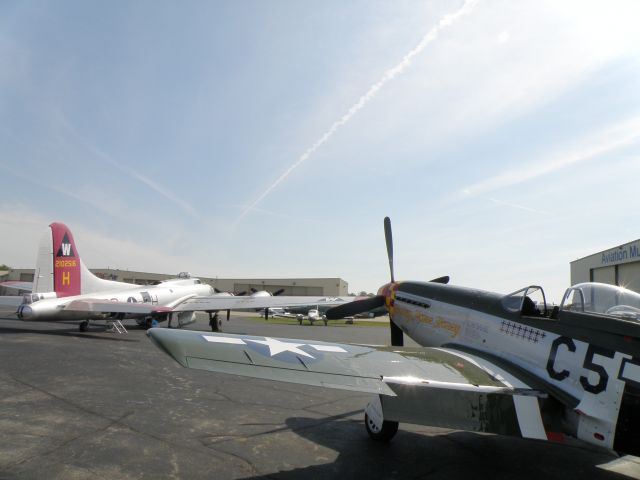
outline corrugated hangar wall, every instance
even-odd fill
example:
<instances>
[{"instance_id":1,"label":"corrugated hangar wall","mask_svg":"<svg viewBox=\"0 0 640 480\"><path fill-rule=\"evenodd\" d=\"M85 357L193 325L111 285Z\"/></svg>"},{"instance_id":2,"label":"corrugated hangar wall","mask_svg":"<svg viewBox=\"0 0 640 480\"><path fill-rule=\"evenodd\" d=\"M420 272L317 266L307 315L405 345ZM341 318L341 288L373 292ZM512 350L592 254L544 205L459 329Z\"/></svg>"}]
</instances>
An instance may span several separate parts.
<instances>
[{"instance_id":1,"label":"corrugated hangar wall","mask_svg":"<svg viewBox=\"0 0 640 480\"><path fill-rule=\"evenodd\" d=\"M252 289L273 292L284 288L283 295L335 296L346 296L348 292L348 282L338 277L328 278L252 279L227 279L198 276L202 281L222 291L236 293L245 292L250 295ZM96 275L102 278L130 283L134 283L142 285L154 284L160 281L177 277L177 274L165 274L125 270L107 269L89 269ZM15 280L28 282L33 281L34 269L14 269L1 280ZM16 295L16 291L0 287L0 295Z\"/></svg>"},{"instance_id":2,"label":"corrugated hangar wall","mask_svg":"<svg viewBox=\"0 0 640 480\"><path fill-rule=\"evenodd\" d=\"M622 286L640 293L640 239L581 258L571 262L571 285L590 281Z\"/></svg>"}]
</instances>

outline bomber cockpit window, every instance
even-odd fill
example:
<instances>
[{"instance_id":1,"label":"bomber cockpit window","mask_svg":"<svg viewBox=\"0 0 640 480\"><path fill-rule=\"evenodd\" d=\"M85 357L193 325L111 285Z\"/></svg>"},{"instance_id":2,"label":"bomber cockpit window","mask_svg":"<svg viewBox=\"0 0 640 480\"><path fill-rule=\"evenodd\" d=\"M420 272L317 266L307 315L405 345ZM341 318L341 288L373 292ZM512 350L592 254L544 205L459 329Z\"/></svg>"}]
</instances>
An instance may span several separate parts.
<instances>
[{"instance_id":1,"label":"bomber cockpit window","mask_svg":"<svg viewBox=\"0 0 640 480\"><path fill-rule=\"evenodd\" d=\"M629 320L640 321L640 294L622 287L606 284L591 282L576 285L568 289L565 293L561 306L561 311L567 311L592 313L610 315Z\"/></svg>"},{"instance_id":2,"label":"bomber cockpit window","mask_svg":"<svg viewBox=\"0 0 640 480\"><path fill-rule=\"evenodd\" d=\"M505 296L502 300L502 305L505 310L525 316L546 316L547 312L546 299L542 287L538 286L529 286Z\"/></svg>"}]
</instances>

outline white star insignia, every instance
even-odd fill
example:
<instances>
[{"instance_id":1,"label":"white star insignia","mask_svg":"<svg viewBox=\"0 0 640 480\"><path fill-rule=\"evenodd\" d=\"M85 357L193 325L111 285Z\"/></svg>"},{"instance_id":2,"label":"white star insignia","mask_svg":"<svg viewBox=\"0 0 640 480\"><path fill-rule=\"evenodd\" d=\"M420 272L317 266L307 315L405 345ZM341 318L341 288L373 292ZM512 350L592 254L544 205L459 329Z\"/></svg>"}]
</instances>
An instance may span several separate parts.
<instances>
[{"instance_id":1,"label":"white star insignia","mask_svg":"<svg viewBox=\"0 0 640 480\"><path fill-rule=\"evenodd\" d=\"M301 349L297 348L306 344L289 343L278 340L273 338L265 337L265 340L258 340L248 339L248 341L265 345L269 347L270 352L270 356L274 356L280 353L288 351L296 354L311 358L316 358Z\"/></svg>"}]
</instances>

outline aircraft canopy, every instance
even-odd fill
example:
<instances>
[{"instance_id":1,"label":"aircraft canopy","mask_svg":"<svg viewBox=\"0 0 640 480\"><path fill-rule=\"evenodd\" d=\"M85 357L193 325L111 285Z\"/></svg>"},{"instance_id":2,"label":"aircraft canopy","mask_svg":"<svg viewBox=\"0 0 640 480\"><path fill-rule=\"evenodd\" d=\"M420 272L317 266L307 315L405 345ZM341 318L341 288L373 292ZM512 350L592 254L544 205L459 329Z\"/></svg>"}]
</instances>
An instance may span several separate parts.
<instances>
[{"instance_id":1,"label":"aircraft canopy","mask_svg":"<svg viewBox=\"0 0 640 480\"><path fill-rule=\"evenodd\" d=\"M564 311L571 311L610 315L627 320L631 320L640 321L640 294L634 291L613 285L591 282L578 284L569 288L565 293L560 309Z\"/></svg>"}]
</instances>

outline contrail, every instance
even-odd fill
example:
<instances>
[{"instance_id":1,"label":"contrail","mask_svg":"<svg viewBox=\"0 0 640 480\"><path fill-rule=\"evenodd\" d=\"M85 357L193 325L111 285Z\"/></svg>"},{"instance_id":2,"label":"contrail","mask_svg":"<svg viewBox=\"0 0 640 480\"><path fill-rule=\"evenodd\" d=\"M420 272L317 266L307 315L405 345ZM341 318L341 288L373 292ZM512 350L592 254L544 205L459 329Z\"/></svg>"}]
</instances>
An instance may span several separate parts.
<instances>
[{"instance_id":1,"label":"contrail","mask_svg":"<svg viewBox=\"0 0 640 480\"><path fill-rule=\"evenodd\" d=\"M576 164L591 160L615 150L637 143L640 139L640 115L609 127L599 132L591 132L579 140L571 150L555 153L546 159L539 159L527 165L520 165L510 170L506 170L492 177L480 181L464 188L458 192L458 197L463 198L471 197L519 184L549 174Z\"/></svg>"},{"instance_id":2,"label":"contrail","mask_svg":"<svg viewBox=\"0 0 640 480\"><path fill-rule=\"evenodd\" d=\"M93 155L110 164L124 173L137 180L143 183L148 187L160 194L183 209L196 219L201 218L197 211L190 204L183 200L166 188L160 185L149 178L141 174L132 168L118 162L110 155L91 143L84 137L80 133L75 127L64 115L60 114L60 120L67 130L73 134L82 144L86 149L90 151Z\"/></svg>"},{"instance_id":3,"label":"contrail","mask_svg":"<svg viewBox=\"0 0 640 480\"><path fill-rule=\"evenodd\" d=\"M428 45L434 41L442 30L450 26L461 17L470 13L478 2L478 0L466 0L463 6L454 13L443 16L435 27L430 30L413 49L406 54L399 63L386 71L380 80L372 85L367 91L342 117L332 124L328 130L311 146L271 185L251 204L244 209L233 224L237 224L248 212L252 210L261 202L281 183L290 175L293 170L305 161L333 136L336 131L350 120L354 115L368 104L377 94L385 84L392 80L410 66L412 59L424 50Z\"/></svg>"}]
</instances>

